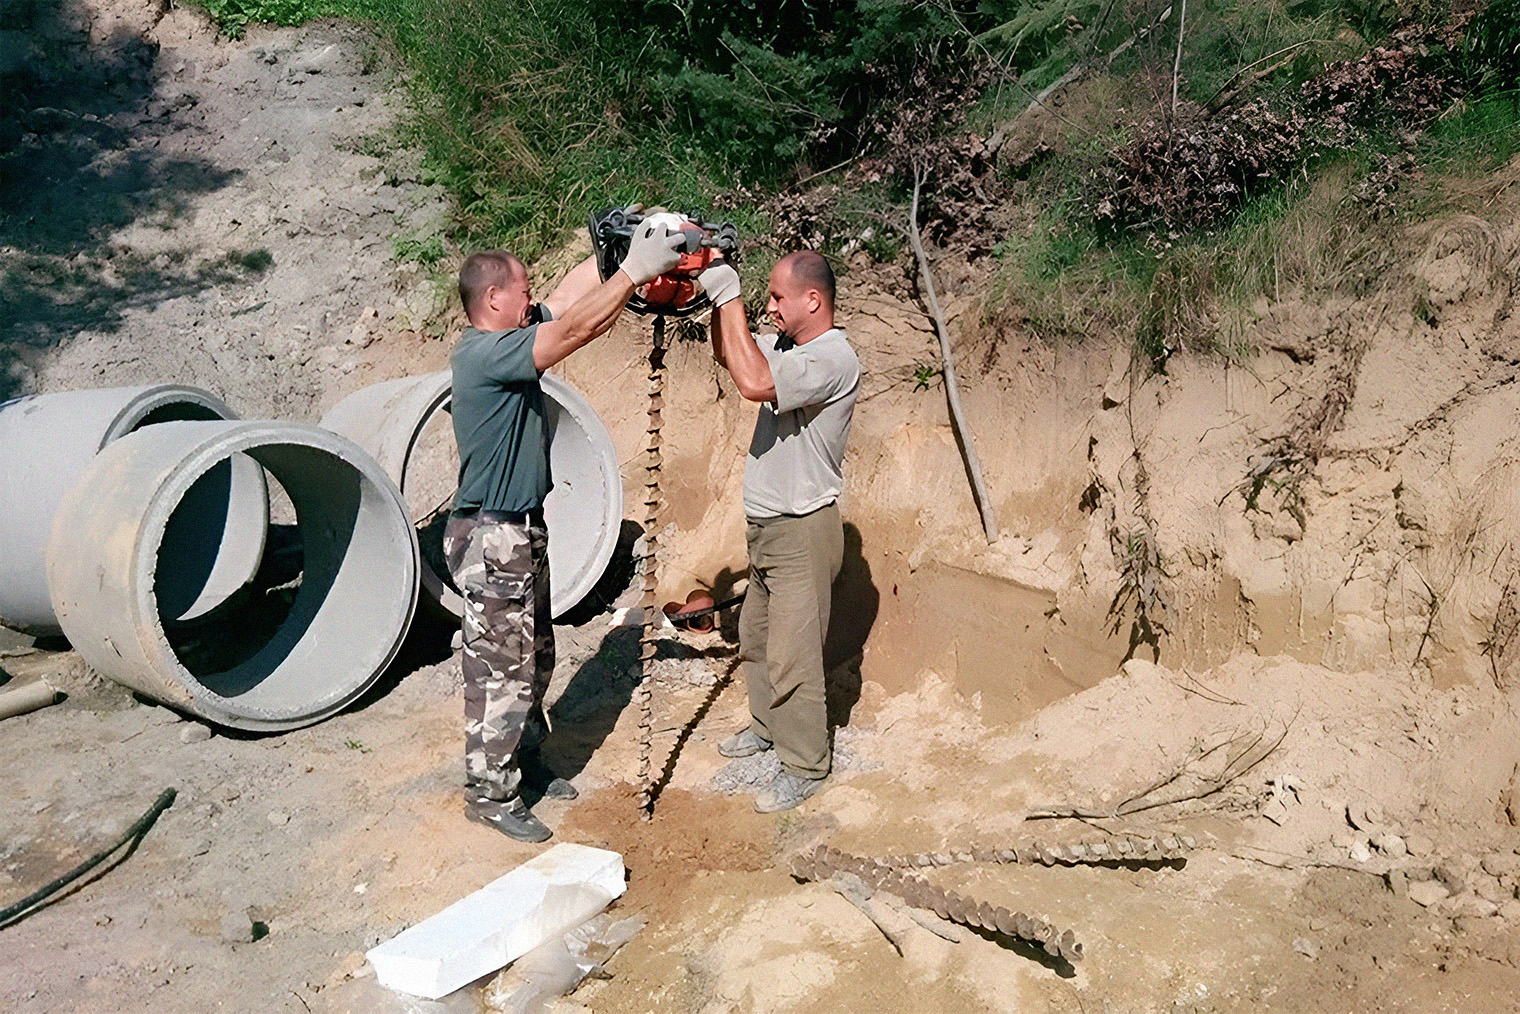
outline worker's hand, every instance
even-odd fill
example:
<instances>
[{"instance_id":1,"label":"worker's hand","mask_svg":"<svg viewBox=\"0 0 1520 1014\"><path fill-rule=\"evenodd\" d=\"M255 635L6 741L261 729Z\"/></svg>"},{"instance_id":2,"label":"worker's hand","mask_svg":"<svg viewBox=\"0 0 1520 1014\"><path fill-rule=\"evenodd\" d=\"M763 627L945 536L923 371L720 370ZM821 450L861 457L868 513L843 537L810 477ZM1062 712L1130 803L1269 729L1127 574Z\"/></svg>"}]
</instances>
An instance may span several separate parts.
<instances>
[{"instance_id":1,"label":"worker's hand","mask_svg":"<svg viewBox=\"0 0 1520 1014\"><path fill-rule=\"evenodd\" d=\"M740 296L740 279L735 269L725 262L717 261L698 274L698 280L709 298L713 306L717 307Z\"/></svg>"},{"instance_id":2,"label":"worker's hand","mask_svg":"<svg viewBox=\"0 0 1520 1014\"><path fill-rule=\"evenodd\" d=\"M631 239L628 253L620 266L620 270L627 274L636 286L644 284L678 266L685 243L685 236L680 230L670 231L665 223L646 220L637 226Z\"/></svg>"}]
</instances>

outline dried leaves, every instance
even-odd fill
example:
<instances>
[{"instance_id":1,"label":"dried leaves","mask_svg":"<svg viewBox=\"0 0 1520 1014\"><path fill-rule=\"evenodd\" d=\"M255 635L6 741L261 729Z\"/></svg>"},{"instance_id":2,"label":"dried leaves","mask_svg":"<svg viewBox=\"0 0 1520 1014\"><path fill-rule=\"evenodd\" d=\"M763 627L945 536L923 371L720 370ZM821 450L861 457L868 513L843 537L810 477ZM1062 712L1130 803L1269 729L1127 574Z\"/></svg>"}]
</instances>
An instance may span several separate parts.
<instances>
[{"instance_id":1,"label":"dried leaves","mask_svg":"<svg viewBox=\"0 0 1520 1014\"><path fill-rule=\"evenodd\" d=\"M1162 228L1181 230L1209 226L1239 208L1248 197L1274 183L1302 161L1304 120L1295 114L1278 114L1261 103L1251 103L1221 116L1206 118L1197 107L1189 107L1173 122L1157 117L1138 125L1130 142L1114 152L1114 159L1095 172L1089 190L1088 207L1095 221L1119 228Z\"/></svg>"}]
</instances>

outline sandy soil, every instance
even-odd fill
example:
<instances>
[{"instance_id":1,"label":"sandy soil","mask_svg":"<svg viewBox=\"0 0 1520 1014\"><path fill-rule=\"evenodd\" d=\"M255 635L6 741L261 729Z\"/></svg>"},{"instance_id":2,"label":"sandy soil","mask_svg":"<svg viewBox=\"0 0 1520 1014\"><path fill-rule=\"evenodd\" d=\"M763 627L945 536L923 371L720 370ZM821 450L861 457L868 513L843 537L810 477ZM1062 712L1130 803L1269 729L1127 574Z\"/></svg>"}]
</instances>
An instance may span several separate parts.
<instances>
[{"instance_id":1,"label":"sandy soil","mask_svg":"<svg viewBox=\"0 0 1520 1014\"><path fill-rule=\"evenodd\" d=\"M966 325L967 404L1006 536L984 544L938 389L915 390L913 370L933 359L932 333L898 283L862 266L844 278L845 318L867 371L848 464L848 556L829 645L838 770L829 788L792 813L757 816L712 744L743 721L744 693L731 679L732 631L667 638L656 675L656 756L671 759L653 822L635 818L634 636L603 613L561 630L549 755L580 786L581 800L537 807L561 839L619 849L631 872L619 911L645 915L648 928L558 1008L629 1012L846 1011L1506 1011L1520 983L1514 539L1520 330L1509 314L1518 243L1513 189L1496 182L1486 218L1435 221L1408 233L1405 269L1361 302L1263 305L1250 359L1231 364L1176 355L1163 376L1138 373L1118 347L1055 348L970 327L976 276L952 270L951 307ZM32 35L71 38L72 69L101 83L86 96L41 75L20 114L31 177L5 176L3 393L176 379L211 387L244 413L307 420L360 384L440 367L447 354L442 294L426 273L394 261L391 239L428 234L447 204L420 181L415 154L368 144L403 107L385 57L360 30L328 23L219 41L192 12L125 0L40 16ZM402 658L358 707L315 727L268 737L213 731L94 677L65 645L0 639L0 680L45 679L70 693L66 703L0 725L0 904L25 895L111 841L169 785L180 794L137 851L0 934L0 1009L23 1011L472 1011L498 1008L514 974L427 1005L376 987L361 952L536 853L461 818L460 699L447 628L421 623ZM1100 839L1115 832L1191 834L1200 846L1179 864L952 865L926 872L935 883L1072 928L1087 952L1073 967L994 934L949 941L909 924L897 947L836 891L789 876L788 858L821 842L866 856ZM662 594L730 585L743 570L738 468L752 416L696 344L670 354ZM612 429L628 479L638 482L643 324L632 320L564 366ZM1138 602L1163 629L1155 644L1131 643ZM1035 818L1037 810L1063 807L1127 817ZM538 267L547 283L575 249Z\"/></svg>"}]
</instances>

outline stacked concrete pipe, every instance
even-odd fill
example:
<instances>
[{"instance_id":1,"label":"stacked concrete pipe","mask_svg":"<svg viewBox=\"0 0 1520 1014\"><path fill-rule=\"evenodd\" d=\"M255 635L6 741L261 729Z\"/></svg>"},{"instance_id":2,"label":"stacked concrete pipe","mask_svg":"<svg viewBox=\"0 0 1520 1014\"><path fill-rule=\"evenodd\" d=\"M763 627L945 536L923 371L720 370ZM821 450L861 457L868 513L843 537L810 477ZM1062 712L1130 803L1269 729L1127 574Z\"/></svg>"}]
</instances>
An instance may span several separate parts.
<instances>
[{"instance_id":1,"label":"stacked concrete pipe","mask_svg":"<svg viewBox=\"0 0 1520 1014\"><path fill-rule=\"evenodd\" d=\"M139 429L105 446L58 504L46 555L46 573L53 611L72 644L94 669L153 698L227 726L250 730L284 730L319 721L353 701L375 681L395 656L407 632L417 599L419 555L415 532L396 486L365 452L346 439L314 427L278 422L171 422ZM298 586L292 581L287 608L275 612L267 630L252 631L235 609L214 620L220 651L213 663L170 634L179 619L164 599L165 578L181 571L200 549L195 539L173 536L200 509L196 491L206 477L242 454L273 476L292 504L303 555Z\"/></svg>"},{"instance_id":2,"label":"stacked concrete pipe","mask_svg":"<svg viewBox=\"0 0 1520 1014\"><path fill-rule=\"evenodd\" d=\"M441 528L456 490L458 463L451 422L451 375L446 372L385 382L358 390L335 405L323 418L320 425L349 438L370 453L400 489L423 535L422 587L425 598L457 616L463 605L442 563ZM550 465L554 485L544 508L549 533L551 597L554 614L560 616L584 599L604 573L616 547L622 520L622 486L615 448L606 427L583 396L564 380L547 374L541 378L550 438Z\"/></svg>"},{"instance_id":3,"label":"stacked concrete pipe","mask_svg":"<svg viewBox=\"0 0 1520 1014\"><path fill-rule=\"evenodd\" d=\"M47 588L45 553L57 506L102 449L119 438L143 428L172 421L234 419L234 413L210 392L187 386L166 384L57 393L24 397L0 405L0 597L0 625L36 635L60 633ZM261 470L245 459L230 459L206 478L194 495L203 505L197 532L182 526L169 537L207 546L174 588L176 615L200 615L250 579L262 553L267 498ZM206 528L216 527L216 538L206 540Z\"/></svg>"}]
</instances>

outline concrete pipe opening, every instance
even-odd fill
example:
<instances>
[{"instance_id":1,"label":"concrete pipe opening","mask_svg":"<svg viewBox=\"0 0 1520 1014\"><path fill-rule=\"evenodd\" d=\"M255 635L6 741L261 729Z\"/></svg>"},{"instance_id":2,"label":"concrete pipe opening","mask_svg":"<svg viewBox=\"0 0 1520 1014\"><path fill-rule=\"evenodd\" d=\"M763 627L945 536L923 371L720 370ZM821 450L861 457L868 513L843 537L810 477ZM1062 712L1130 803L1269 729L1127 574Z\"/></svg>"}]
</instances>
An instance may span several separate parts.
<instances>
[{"instance_id":1,"label":"concrete pipe opening","mask_svg":"<svg viewBox=\"0 0 1520 1014\"><path fill-rule=\"evenodd\" d=\"M275 422L178 422L144 428L105 447L59 505L47 553L47 574L58 621L76 649L98 672L158 700L226 726L249 730L284 730L319 721L350 703L374 682L399 651L416 605L419 556L415 534L399 492L368 455L348 441L315 427ZM258 467L270 492L271 531L252 586L203 615L184 618L180 574L201 567L217 531L198 525L199 489L219 466L241 454Z\"/></svg>"},{"instance_id":2,"label":"concrete pipe opening","mask_svg":"<svg viewBox=\"0 0 1520 1014\"><path fill-rule=\"evenodd\" d=\"M0 558L0 624L35 635L60 633L47 588L45 553L57 506L100 450L124 435L165 422L227 420L237 417L220 399L201 389L179 384L66 392L24 397L0 405ZM220 539L177 583L179 614L188 618L206 613L252 578L264 548L264 508L266 496L260 467L236 458L220 464L193 495L202 505L196 516L201 530L220 524ZM194 544L206 547L201 533L193 533ZM174 531L171 540L190 533Z\"/></svg>"},{"instance_id":3,"label":"concrete pipe opening","mask_svg":"<svg viewBox=\"0 0 1520 1014\"><path fill-rule=\"evenodd\" d=\"M425 598L457 616L463 607L443 560L442 536L457 484L458 460L451 419L451 374L442 373L390 381L361 389L340 401L323 417L321 425L351 439L371 453L402 491L417 525L423 557L422 584ZM622 483L611 435L585 398L572 385L548 373L541 377L550 442L550 466L554 485L544 507L549 539L551 598L554 615L562 616L591 593L613 557L622 523Z\"/></svg>"}]
</instances>

